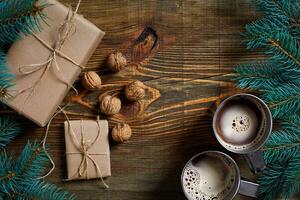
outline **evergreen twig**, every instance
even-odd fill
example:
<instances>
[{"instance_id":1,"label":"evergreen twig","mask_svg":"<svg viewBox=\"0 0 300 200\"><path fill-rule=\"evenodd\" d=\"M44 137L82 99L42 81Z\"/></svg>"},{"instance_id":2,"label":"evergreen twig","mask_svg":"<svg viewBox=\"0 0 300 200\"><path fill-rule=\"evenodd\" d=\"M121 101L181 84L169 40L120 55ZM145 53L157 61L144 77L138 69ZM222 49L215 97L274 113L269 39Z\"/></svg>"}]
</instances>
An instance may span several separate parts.
<instances>
[{"instance_id":1,"label":"evergreen twig","mask_svg":"<svg viewBox=\"0 0 300 200\"><path fill-rule=\"evenodd\" d=\"M242 34L249 49L257 49L260 53L265 54L267 58L254 63L241 64L235 69L239 75L234 78L237 82L239 87L243 88L252 89L260 91L261 97L269 105L274 119L282 119L282 130L274 131L263 148L264 152L264 157L268 165L259 179L260 186L259 193L262 199L267 200L273 200L278 197L282 197L287 199L293 196L296 192L300 191L300 109L300 24L300 0L255 0L259 8L264 14L264 17L245 26L245 33Z\"/></svg>"},{"instance_id":2,"label":"evergreen twig","mask_svg":"<svg viewBox=\"0 0 300 200\"><path fill-rule=\"evenodd\" d=\"M12 82L15 76L11 73L9 68L7 67L6 62L6 58L4 53L0 48L0 102L5 102L10 96L8 92L9 88L13 85Z\"/></svg>"},{"instance_id":3,"label":"evergreen twig","mask_svg":"<svg viewBox=\"0 0 300 200\"><path fill-rule=\"evenodd\" d=\"M20 125L16 120L16 118L9 115L4 115L0 116L0 150L3 148L11 141L20 133Z\"/></svg>"},{"instance_id":4,"label":"evergreen twig","mask_svg":"<svg viewBox=\"0 0 300 200\"><path fill-rule=\"evenodd\" d=\"M2 0L0 3L0 46L7 45L5 44L10 44L15 41L20 37L20 32L26 35L30 35L32 32L41 31L40 20L45 21L46 15L42 12L44 8L50 5L44 3L37 5L38 0Z\"/></svg>"},{"instance_id":5,"label":"evergreen twig","mask_svg":"<svg viewBox=\"0 0 300 200\"><path fill-rule=\"evenodd\" d=\"M50 200L54 199L61 200L76 199L69 192L65 191L53 184L38 180L48 165L48 159L42 148L37 143L33 143L28 142L17 160L13 160L12 156L8 155L5 150L1 151L0 156L0 200L5 199L33 199ZM46 15L41 11L49 5L41 3L37 4L37 0L1 0L0 3L0 102L4 102L10 97L8 91L13 84L14 75L10 71L7 65L4 50L4 48L17 40L22 34L29 35L37 31L41 31L40 21L45 19ZM2 115L0 118L0 149L4 147L8 143L20 132L20 126L13 118Z\"/></svg>"},{"instance_id":6,"label":"evergreen twig","mask_svg":"<svg viewBox=\"0 0 300 200\"><path fill-rule=\"evenodd\" d=\"M50 200L54 199L58 200L75 199L73 195L68 192L63 190L55 185L38 180L37 178L42 175L48 164L47 156L38 143L32 143L28 142L18 159L14 161L11 156L8 156L5 151L0 155L0 198L7 199L41 199Z\"/></svg>"}]
</instances>

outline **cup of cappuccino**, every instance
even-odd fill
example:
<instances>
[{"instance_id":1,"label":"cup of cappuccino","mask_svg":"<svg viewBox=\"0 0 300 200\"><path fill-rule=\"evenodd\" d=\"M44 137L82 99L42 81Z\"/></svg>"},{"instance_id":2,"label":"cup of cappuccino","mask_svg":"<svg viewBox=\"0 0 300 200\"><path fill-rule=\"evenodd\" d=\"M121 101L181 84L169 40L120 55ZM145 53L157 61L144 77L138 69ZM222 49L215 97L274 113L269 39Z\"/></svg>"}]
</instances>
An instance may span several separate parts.
<instances>
[{"instance_id":1,"label":"cup of cappuccino","mask_svg":"<svg viewBox=\"0 0 300 200\"><path fill-rule=\"evenodd\" d=\"M231 200L239 193L251 197L257 197L258 184L247 181L241 180L240 172L238 167L235 161L231 157L224 153L217 151L206 151L196 155L189 160L185 166L182 172L181 179L181 183L183 191L188 200Z\"/></svg>"},{"instance_id":2,"label":"cup of cappuccino","mask_svg":"<svg viewBox=\"0 0 300 200\"><path fill-rule=\"evenodd\" d=\"M267 105L259 98L253 95L244 93L242 94L238 94L231 96L223 101L218 107L214 115L213 122L213 127L214 133L218 141L223 147L232 152L240 154L245 154L246 160L247 160L251 170L255 173L262 171L266 166L261 153L259 150L267 140L272 130L272 118L271 113Z\"/></svg>"}]
</instances>

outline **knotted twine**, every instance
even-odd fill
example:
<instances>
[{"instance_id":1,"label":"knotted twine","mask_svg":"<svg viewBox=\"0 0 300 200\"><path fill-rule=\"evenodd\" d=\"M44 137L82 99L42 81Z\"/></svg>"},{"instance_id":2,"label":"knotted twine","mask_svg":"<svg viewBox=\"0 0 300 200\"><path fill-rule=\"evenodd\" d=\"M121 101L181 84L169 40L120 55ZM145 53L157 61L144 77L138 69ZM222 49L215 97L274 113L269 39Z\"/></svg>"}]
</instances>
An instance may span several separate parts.
<instances>
[{"instance_id":1,"label":"knotted twine","mask_svg":"<svg viewBox=\"0 0 300 200\"><path fill-rule=\"evenodd\" d=\"M65 117L67 121L68 125L68 129L70 133L71 137L72 140L78 152L66 152L67 155L76 154L80 154L82 155L82 159L77 172L79 176L83 176L83 174L86 174L86 178L89 179L88 174L88 160L92 160L91 161L95 167L97 173L106 189L110 188L109 187L105 182L103 178L101 170L98 164L91 155L108 155L108 153L90 153L88 149L92 148L95 143L99 138L101 134L100 121L99 116L97 116L97 122L98 130L97 135L93 142L89 143L91 141L85 141L84 138L84 132L82 124L82 120L80 121L81 133L81 138L80 142L79 142L71 125L71 122L68 116L65 111L65 109L68 105L68 104L63 107L58 107L59 109L52 117L50 120L46 130L45 136L42 142L44 151L51 162L52 166L52 167L48 173L42 177L38 178L39 179L45 178L46 177L52 173L55 168L55 163L49 154L46 149L46 141L49 131L50 125L52 121L58 114L62 113ZM63 179L66 181L72 180L70 179Z\"/></svg>"},{"instance_id":2,"label":"knotted twine","mask_svg":"<svg viewBox=\"0 0 300 200\"><path fill-rule=\"evenodd\" d=\"M108 153L92 153L88 151L92 148L99 138L101 134L100 122L99 115L97 118L97 126L98 128L97 135L93 141L87 140L84 139L84 128L82 124L82 120L80 120L80 126L81 132L80 130L81 136L81 140L79 141L75 134L75 133L71 125L69 118L66 115L68 124L68 129L70 133L71 138L78 152L66 152L67 155L75 155L79 154L82 155L82 159L80 163L78 168L78 172L77 172L80 177L84 175L85 173L86 179L89 179L88 172L88 163L89 165L88 159L92 162L95 167L98 177L99 175L103 184L106 188L110 187L104 182L103 178L102 173L98 164L91 155L108 155ZM77 175L75 173L73 176ZM71 179L66 179L69 180Z\"/></svg>"},{"instance_id":3,"label":"knotted twine","mask_svg":"<svg viewBox=\"0 0 300 200\"><path fill-rule=\"evenodd\" d=\"M35 92L36 88L43 79L45 77L46 73L50 68L54 66L59 73L59 74L56 73L60 81L64 83L68 88L72 88L77 95L78 93L75 87L68 82L63 74L59 65L58 66L57 57L62 58L67 61L82 69L85 68L84 67L62 52L61 50L67 40L75 31L76 26L75 21L75 17L78 11L79 7L81 3L81 0L79 0L76 7L75 11L73 12L71 7L70 7L67 15L64 21L58 30L56 42L54 43L53 47L36 34L32 33L33 36L46 48L51 52L48 59L44 62L35 64L20 66L19 69L20 74L25 75L29 75L41 70L43 71L40 76L36 82L31 86L22 90L18 91L17 96L25 92L30 91L29 95L27 97L24 102L23 107L28 100ZM21 109L20 113L23 110Z\"/></svg>"},{"instance_id":4,"label":"knotted twine","mask_svg":"<svg viewBox=\"0 0 300 200\"><path fill-rule=\"evenodd\" d=\"M57 35L57 39L53 47L33 32L33 36L51 52L47 61L42 63L27 65L19 67L19 72L25 75L34 73L42 69L42 73L38 80L34 84L34 85L30 87L23 90L19 91L18 95L29 90L30 90L30 94L28 96L25 100L23 105L25 105L27 100L33 95L36 87L42 80L46 73L50 68L50 67L55 66L58 71L59 71L61 76L59 80L66 84L69 89L70 87L78 94L76 88L69 84L69 83L61 72L60 68L57 62L57 56L58 56L72 63L78 67L82 68L84 67L77 63L62 52L61 50L66 41L71 34L73 29L75 28L75 17L78 11L79 7L81 3L81 0L79 0L76 7L75 11L73 12L71 7L70 7L67 15L64 21L58 30ZM45 135L41 143L44 151L46 155L51 162L52 166L48 173L43 176L37 179L42 179L47 177L53 172L55 168L55 164L53 160L48 152L46 148L46 143L50 127L52 121L58 114L62 113L67 116L64 110L67 106L61 108L60 106L58 111L51 117L47 125Z\"/></svg>"},{"instance_id":5,"label":"knotted twine","mask_svg":"<svg viewBox=\"0 0 300 200\"><path fill-rule=\"evenodd\" d=\"M78 1L75 11L72 11L72 8L70 7L67 15L64 21L58 30L56 42L54 43L53 47L36 34L32 33L33 36L46 48L51 52L48 59L44 62L36 64L25 65L19 67L19 72L24 75L29 75L41 70L43 71L40 76L36 82L31 86L22 90L18 91L17 96L25 92L30 91L29 95L27 97L24 102L23 107L28 100L35 92L36 88L43 79L50 68L54 66L59 73L59 75L55 74L59 77L59 80L65 84L68 88L72 88L77 95L78 93L75 87L68 82L63 74L59 65L58 66L57 57L62 58L67 61L82 69L85 68L84 67L62 52L61 50L67 40L75 31L76 26L75 21L75 17L78 12L81 0ZM52 167L47 174L38 178L41 179L45 178L51 174L55 168L55 164L53 160L48 152L46 148L46 142L48 135L50 126L52 121L58 114L63 113L69 123L69 120L65 112L67 105L63 107L58 106L59 110L51 117L47 125L45 135L41 143L44 151L51 163ZM85 172L87 169L87 160L91 159L97 169L97 171L101 174L101 170L97 164L90 155L87 150L93 145L87 146L86 142L81 144L84 146L80 146L80 153L83 153L83 160L79 167L80 174ZM107 189L108 186L103 180L101 175L101 179L104 184Z\"/></svg>"}]
</instances>

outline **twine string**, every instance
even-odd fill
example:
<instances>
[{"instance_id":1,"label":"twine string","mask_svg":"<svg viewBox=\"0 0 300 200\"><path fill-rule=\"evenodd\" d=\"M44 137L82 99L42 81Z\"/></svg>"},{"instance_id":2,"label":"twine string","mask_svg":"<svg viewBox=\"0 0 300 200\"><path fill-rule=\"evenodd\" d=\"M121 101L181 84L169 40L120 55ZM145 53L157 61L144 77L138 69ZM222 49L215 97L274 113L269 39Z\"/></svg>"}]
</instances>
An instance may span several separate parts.
<instances>
[{"instance_id":1,"label":"twine string","mask_svg":"<svg viewBox=\"0 0 300 200\"><path fill-rule=\"evenodd\" d=\"M43 179L50 175L52 173L56 166L51 156L48 152L46 148L46 144L49 131L51 122L55 117L61 113L64 115L67 121L71 138L78 152L66 152L67 155L74 155L78 154L82 155L82 159L77 171L79 175L80 176L84 176L82 175L86 174L86 179L89 179L88 174L88 160L90 160L93 164L95 168L97 173L106 189L110 188L109 187L105 182L103 178L102 172L97 162L92 156L93 155L107 155L107 153L91 153L90 154L89 149L95 145L101 134L100 120L98 115L97 120L97 126L98 128L97 135L93 141L94 142L90 143L90 140L85 141L84 136L84 132L82 123L82 119L80 122L81 132L81 140L79 141L77 137L71 124L71 122L65 110L67 108L68 104L63 107L58 106L59 110L52 117L49 122L47 126L44 138L41 143L44 151L46 155L50 161L52 165L52 167L44 176L37 178L39 179ZM71 179L66 179L67 181ZM75 173L73 176L76 175Z\"/></svg>"},{"instance_id":2,"label":"twine string","mask_svg":"<svg viewBox=\"0 0 300 200\"><path fill-rule=\"evenodd\" d=\"M68 104L63 107L58 107L59 109L50 119L48 124L47 125L45 134L43 140L41 142L42 147L46 155L50 161L52 166L50 170L43 176L38 178L39 179L43 179L49 176L54 170L56 166L54 161L53 160L51 156L48 152L46 147L47 139L49 133L50 127L52 121L58 114L62 113L68 118L65 112L65 108L69 105Z\"/></svg>"},{"instance_id":3,"label":"twine string","mask_svg":"<svg viewBox=\"0 0 300 200\"><path fill-rule=\"evenodd\" d=\"M59 73L59 80L66 84L68 88L72 88L78 95L78 92L75 87L68 82L63 74L59 65L57 61L57 57L63 58L69 62L82 69L85 68L62 52L61 50L63 46L66 41L70 36L75 27L75 15L77 14L79 7L81 3L81 0L78 1L75 11L73 12L71 7L70 7L66 18L63 23L59 28L57 34L57 39L53 47L50 45L40 37L33 32L33 36L46 48L51 52L48 59L44 62L40 63L21 66L19 68L19 72L23 75L27 75L32 74L38 71L43 70L37 81L31 86L27 88L20 90L17 95L31 90L24 102L24 106L28 99L35 93L35 89L45 76L47 71L54 66ZM85 141L83 135L83 128L81 123L81 142L78 141L75 135L69 119L64 109L68 106L68 104L63 107L58 106L58 111L51 117L47 125L46 131L43 139L41 142L42 147L46 155L50 161L52 165L51 169L43 176L37 179L43 179L50 175L55 168L55 163L48 152L46 148L47 139L52 121L55 117L61 113L66 117L70 130L71 136L77 149L80 151L78 152L67 152L67 154L82 154L82 160L78 168L78 173L81 177L85 173L88 180L88 159L92 162L100 176L102 182L105 187L108 188L110 187L104 182L100 168L97 163L91 155L106 155L108 154L89 153L89 149L93 146L100 136L100 121L98 117L97 121L98 127L98 132L97 136L93 142L89 144L89 141Z\"/></svg>"},{"instance_id":4,"label":"twine string","mask_svg":"<svg viewBox=\"0 0 300 200\"><path fill-rule=\"evenodd\" d=\"M75 87L69 84L65 77L61 72L60 68L57 62L57 56L58 56L70 62L76 66L83 68L82 66L72 59L60 51L68 37L70 36L71 32L75 26L75 15L77 14L79 7L81 3L81 0L78 1L75 11L73 12L71 7L70 7L67 15L61 26L59 28L57 34L57 39L55 43L54 48L37 35L34 33L32 33L35 38L45 47L51 52L48 58L45 62L27 65L21 66L19 68L19 72L24 75L28 75L36 72L42 70L42 72L37 81L35 81L33 85L27 88L18 91L17 96L25 92L30 91L29 95L25 98L23 105L24 106L30 97L34 95L37 86L43 79L50 67L54 65L60 73L61 78L60 80L67 85L68 89L70 86L78 95L78 92ZM45 178L51 174L55 168L55 163L48 152L46 148L46 143L52 121L58 114L63 113L67 118L67 116L64 110L68 104L62 108L59 105L58 110L50 119L47 125L46 131L43 140L41 141L42 147L46 155L50 161L52 166L48 173L43 176L37 179L41 179Z\"/></svg>"},{"instance_id":5,"label":"twine string","mask_svg":"<svg viewBox=\"0 0 300 200\"><path fill-rule=\"evenodd\" d=\"M44 62L26 65L20 66L19 69L20 74L25 75L29 75L42 70L42 72L38 79L34 83L33 85L27 88L18 91L17 96L25 92L30 91L29 95L27 97L24 102L24 106L30 97L34 95L35 89L43 79L45 77L46 73L50 68L54 66L57 71L55 73L59 80L65 84L68 88L72 88L77 95L78 93L76 88L68 82L66 78L62 72L60 67L57 61L57 57L63 58L65 60L82 69L85 67L78 63L68 56L61 51L66 41L71 35L73 30L76 29L75 22L75 15L77 14L79 7L81 3L81 0L78 1L75 11L73 12L70 6L67 16L62 24L59 28L57 34L57 39L53 47L35 33L32 33L35 38L46 48L51 52L48 59Z\"/></svg>"},{"instance_id":6,"label":"twine string","mask_svg":"<svg viewBox=\"0 0 300 200\"><path fill-rule=\"evenodd\" d=\"M67 119L69 130L70 135L73 142L78 152L66 152L67 155L74 155L78 154L82 155L82 158L78 168L77 172L79 176L83 176L85 174L86 179L89 179L89 175L88 170L89 163L88 160L90 160L93 164L95 168L97 173L100 177L102 182L105 187L106 188L110 188L109 187L105 182L100 168L97 162L92 156L93 155L107 155L107 153L90 153L89 151L94 145L99 138L101 134L100 121L99 116L97 119L97 126L98 128L97 135L93 141L92 142L89 140L85 140L84 135L84 128L82 123L82 119L80 122L80 130L81 138L80 142L79 142L68 118ZM72 175L75 176L76 174ZM66 179L69 180L71 179Z\"/></svg>"}]
</instances>

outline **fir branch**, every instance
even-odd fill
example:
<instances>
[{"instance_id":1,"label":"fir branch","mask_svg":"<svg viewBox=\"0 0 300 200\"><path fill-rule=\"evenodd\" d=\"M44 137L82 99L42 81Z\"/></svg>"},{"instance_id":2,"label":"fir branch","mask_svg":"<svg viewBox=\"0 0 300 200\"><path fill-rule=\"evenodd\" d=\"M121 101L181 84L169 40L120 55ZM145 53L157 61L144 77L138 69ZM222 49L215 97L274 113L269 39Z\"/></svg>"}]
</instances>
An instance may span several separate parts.
<instances>
[{"instance_id":1,"label":"fir branch","mask_svg":"<svg viewBox=\"0 0 300 200\"><path fill-rule=\"evenodd\" d=\"M299 85L300 70L300 0L256 0L257 5L265 13L264 17L245 26L246 31L243 35L248 49L255 49L259 48L259 52L269 56L264 62L264 64L258 63L242 64L235 69L239 76L234 78L238 83L238 87L245 88L256 89L262 93L262 99L268 104L275 119L282 119L282 130L273 132L269 139L263 148L264 152L264 157L268 165L259 179L260 186L259 193L262 199L267 200L273 200L278 197L289 198L295 193L300 190L300 118L299 114L300 108L300 83Z\"/></svg>"},{"instance_id":2,"label":"fir branch","mask_svg":"<svg viewBox=\"0 0 300 200\"><path fill-rule=\"evenodd\" d=\"M15 77L14 74L12 74L10 70L6 64L6 57L3 51L0 48L0 102L5 102L10 96L8 92L9 88L14 85L13 84L12 81L13 81Z\"/></svg>"},{"instance_id":3,"label":"fir branch","mask_svg":"<svg viewBox=\"0 0 300 200\"><path fill-rule=\"evenodd\" d=\"M9 44L15 41L19 38L21 32L22 33L29 36L32 32L36 32L41 30L39 20L45 20L46 17L42 10L48 6L48 4L37 5L37 0L2 0L0 3L0 44L4 45Z\"/></svg>"},{"instance_id":4,"label":"fir branch","mask_svg":"<svg viewBox=\"0 0 300 200\"><path fill-rule=\"evenodd\" d=\"M255 27L250 30L249 25L246 28L247 32L244 34L245 40L244 40L247 44L247 48L263 48L265 54L271 56L269 63L270 62L277 63L278 68L280 66L283 71L282 72L291 78L297 78L300 74L300 46L299 42L298 42L300 38L296 38L292 35L286 30L282 29L285 25L280 25L281 28L274 27L268 27L266 31L264 32L260 30ZM258 33L252 33L256 31ZM251 30L254 29L255 31Z\"/></svg>"},{"instance_id":5,"label":"fir branch","mask_svg":"<svg viewBox=\"0 0 300 200\"><path fill-rule=\"evenodd\" d=\"M256 0L256 3L259 9L264 12L265 16L263 19L260 19L246 25L245 27L246 31L243 35L245 36L245 40L248 44L247 48L256 48L260 47L266 43L267 39L271 36L278 32L285 31L289 32L291 35L299 40L300 38L300 34L299 30L300 26L299 20L300 14L299 9L300 11L300 2L297 0Z\"/></svg>"},{"instance_id":6,"label":"fir branch","mask_svg":"<svg viewBox=\"0 0 300 200\"><path fill-rule=\"evenodd\" d=\"M51 200L74 200L76 199L75 196L66 191L64 191L60 188L53 184L50 184L43 181L35 181L26 187L26 193L25 197L29 199Z\"/></svg>"},{"instance_id":7,"label":"fir branch","mask_svg":"<svg viewBox=\"0 0 300 200\"><path fill-rule=\"evenodd\" d=\"M260 177L258 181L259 185L259 192L258 190L259 195L262 200L274 200L281 192L283 184L285 171L287 164L285 163L277 163L275 164L269 165L263 172L262 176Z\"/></svg>"},{"instance_id":8,"label":"fir branch","mask_svg":"<svg viewBox=\"0 0 300 200\"><path fill-rule=\"evenodd\" d=\"M300 189L300 152L298 152L298 154L293 157L288 164L287 168L285 170L285 176L286 180L285 181L283 191L284 189L283 195L285 199L287 199L293 196L293 194L299 191Z\"/></svg>"},{"instance_id":9,"label":"fir branch","mask_svg":"<svg viewBox=\"0 0 300 200\"><path fill-rule=\"evenodd\" d=\"M286 26L288 25L286 22L279 19L275 17L269 16L267 16L262 19L257 20L248 24L244 27L246 31L241 35L245 37L244 38L243 42L247 44L247 49L255 49L265 47L266 44L268 44L269 39L279 32L284 31Z\"/></svg>"},{"instance_id":10,"label":"fir branch","mask_svg":"<svg viewBox=\"0 0 300 200\"><path fill-rule=\"evenodd\" d=\"M16 183L13 179L13 178L14 177L9 175L12 174L12 169L14 168L13 163L12 157L7 155L7 154L4 150L1 154L0 152L0 197L4 197L11 193L11 191L14 191L16 187ZM9 195L8 195L9 197L11 196Z\"/></svg>"},{"instance_id":11,"label":"fir branch","mask_svg":"<svg viewBox=\"0 0 300 200\"><path fill-rule=\"evenodd\" d=\"M239 87L241 88L257 90L263 91L267 91L272 89L284 83L296 84L300 84L300 80L298 79L289 79L282 76L282 70L276 64L269 61L259 61L261 62L247 63L242 64L238 65L235 69L235 72L238 73L238 76L234 77L234 80L237 81Z\"/></svg>"},{"instance_id":12,"label":"fir branch","mask_svg":"<svg viewBox=\"0 0 300 200\"><path fill-rule=\"evenodd\" d=\"M62 200L68 199L73 200L75 197L68 192L63 190L56 186L52 184L41 181L40 182L37 178L41 176L47 165L48 161L44 151L40 147L39 143L32 143L28 142L24 148L17 161L13 161L11 157L7 156L5 152L0 155L0 197L7 199L42 199L40 200L48 199L50 200L55 199Z\"/></svg>"},{"instance_id":13,"label":"fir branch","mask_svg":"<svg viewBox=\"0 0 300 200\"><path fill-rule=\"evenodd\" d=\"M279 131L273 132L272 134L266 143L263 148L264 154L264 158L267 164L268 163L274 163L278 162L281 163L286 162L295 155L300 152L300 130L296 133L292 133L286 130L281 130Z\"/></svg>"},{"instance_id":14,"label":"fir branch","mask_svg":"<svg viewBox=\"0 0 300 200\"><path fill-rule=\"evenodd\" d=\"M293 115L299 112L300 108L300 89L299 85L287 84L281 84L283 85L277 87L270 91L269 91L262 95L262 97L270 107L273 117L274 118L279 118L277 119L283 118L286 116Z\"/></svg>"},{"instance_id":15,"label":"fir branch","mask_svg":"<svg viewBox=\"0 0 300 200\"><path fill-rule=\"evenodd\" d=\"M298 115L291 115L289 116L284 119L283 118L282 125L283 129L287 130L291 132L297 133L298 135L300 128L300 116Z\"/></svg>"},{"instance_id":16,"label":"fir branch","mask_svg":"<svg viewBox=\"0 0 300 200\"><path fill-rule=\"evenodd\" d=\"M282 69L286 69L288 76L289 74L292 79L291 75L295 75L292 77L297 78L300 74L300 45L296 38L292 36L286 31L280 31L273 35L273 37L269 38L268 43L266 46L268 49L265 53L266 55L270 55L273 62L277 62L284 68Z\"/></svg>"},{"instance_id":17,"label":"fir branch","mask_svg":"<svg viewBox=\"0 0 300 200\"><path fill-rule=\"evenodd\" d=\"M20 125L16 120L16 118L9 115L4 115L0 116L0 150L3 148L11 141L20 133Z\"/></svg>"},{"instance_id":18,"label":"fir branch","mask_svg":"<svg viewBox=\"0 0 300 200\"><path fill-rule=\"evenodd\" d=\"M256 0L256 3L260 10L264 12L265 15L270 16L274 16L285 21L289 22L291 28L295 27L299 27L299 22L298 20L300 16L300 2L297 0Z\"/></svg>"},{"instance_id":19,"label":"fir branch","mask_svg":"<svg viewBox=\"0 0 300 200\"><path fill-rule=\"evenodd\" d=\"M243 34L245 39L244 41L247 43L247 48L262 48L266 49L265 54L271 56L271 62L277 63L283 67L287 71L285 73L291 77L297 78L300 74L300 48L299 39L292 35L289 31L285 29L285 25L281 24L277 26L269 24L278 24L279 22L276 23L276 19L272 18L267 20L265 19L254 22L255 23L246 26L246 33ZM300 29L298 32L300 33Z\"/></svg>"},{"instance_id":20,"label":"fir branch","mask_svg":"<svg viewBox=\"0 0 300 200\"><path fill-rule=\"evenodd\" d=\"M48 164L48 158L43 150L40 145L41 144L35 143L30 143L28 142L26 146L24 148L21 154L16 162L14 170L16 174L16 178L20 179L21 180L30 181L31 179L35 179L41 176L41 175L45 170Z\"/></svg>"}]
</instances>

